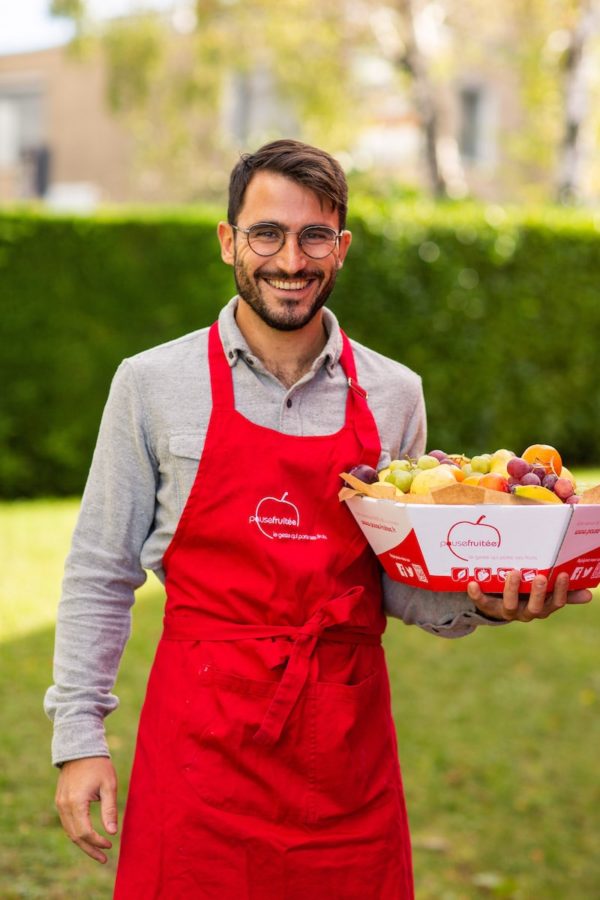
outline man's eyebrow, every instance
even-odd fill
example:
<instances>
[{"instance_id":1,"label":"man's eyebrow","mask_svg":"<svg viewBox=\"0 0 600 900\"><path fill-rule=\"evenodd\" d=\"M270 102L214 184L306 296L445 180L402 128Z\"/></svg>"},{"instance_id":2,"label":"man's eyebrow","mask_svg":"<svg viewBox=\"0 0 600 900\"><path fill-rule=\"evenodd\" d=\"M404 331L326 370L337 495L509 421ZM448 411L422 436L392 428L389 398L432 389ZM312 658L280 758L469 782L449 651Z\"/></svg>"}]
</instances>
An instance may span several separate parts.
<instances>
[{"instance_id":1,"label":"man's eyebrow","mask_svg":"<svg viewBox=\"0 0 600 900\"><path fill-rule=\"evenodd\" d=\"M285 231L292 229L288 229L285 223L272 219L267 220L259 220L248 227L259 225L273 225L278 227ZM335 230L332 226L322 222L312 222L302 226L301 231L310 228L325 228Z\"/></svg>"}]
</instances>

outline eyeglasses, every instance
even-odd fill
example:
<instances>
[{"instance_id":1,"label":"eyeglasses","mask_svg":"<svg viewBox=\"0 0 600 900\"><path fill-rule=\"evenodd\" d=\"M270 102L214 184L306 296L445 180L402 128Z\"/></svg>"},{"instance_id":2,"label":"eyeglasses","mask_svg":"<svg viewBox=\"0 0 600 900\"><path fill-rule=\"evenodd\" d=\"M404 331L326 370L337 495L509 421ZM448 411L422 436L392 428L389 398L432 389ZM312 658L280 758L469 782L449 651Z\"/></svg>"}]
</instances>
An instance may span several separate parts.
<instances>
[{"instance_id":1,"label":"eyeglasses","mask_svg":"<svg viewBox=\"0 0 600 900\"><path fill-rule=\"evenodd\" d=\"M308 226L297 232L284 230L278 225L271 223L256 223L245 229L232 224L233 229L246 235L249 246L258 255L266 257L275 255L284 246L287 235L297 235L299 246L306 255L314 259L325 258L333 252L343 232L337 232L335 229L320 225Z\"/></svg>"}]
</instances>

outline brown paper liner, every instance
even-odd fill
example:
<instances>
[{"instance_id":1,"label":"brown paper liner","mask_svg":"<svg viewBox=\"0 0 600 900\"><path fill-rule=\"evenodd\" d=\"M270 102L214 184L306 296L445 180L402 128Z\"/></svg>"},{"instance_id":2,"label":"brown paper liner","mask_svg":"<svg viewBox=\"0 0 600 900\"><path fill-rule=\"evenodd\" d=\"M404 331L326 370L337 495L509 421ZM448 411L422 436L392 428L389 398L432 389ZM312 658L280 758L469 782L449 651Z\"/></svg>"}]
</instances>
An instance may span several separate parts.
<instances>
[{"instance_id":1,"label":"brown paper liner","mask_svg":"<svg viewBox=\"0 0 600 900\"><path fill-rule=\"evenodd\" d=\"M486 504L522 506L527 505L551 505L544 501L540 501L511 494L482 488L475 485L466 485L460 482L435 489L430 494L404 494L388 483L382 482L367 484L347 473L342 473L341 478L351 487L343 487L338 494L340 501L359 495L364 495L379 499L388 499L402 503L457 505L471 505ZM581 496L580 503L591 504L600 504L600 484L585 491Z\"/></svg>"},{"instance_id":2,"label":"brown paper liner","mask_svg":"<svg viewBox=\"0 0 600 900\"><path fill-rule=\"evenodd\" d=\"M580 503L589 504L600 504L600 485L597 485L584 491L580 496Z\"/></svg>"}]
</instances>

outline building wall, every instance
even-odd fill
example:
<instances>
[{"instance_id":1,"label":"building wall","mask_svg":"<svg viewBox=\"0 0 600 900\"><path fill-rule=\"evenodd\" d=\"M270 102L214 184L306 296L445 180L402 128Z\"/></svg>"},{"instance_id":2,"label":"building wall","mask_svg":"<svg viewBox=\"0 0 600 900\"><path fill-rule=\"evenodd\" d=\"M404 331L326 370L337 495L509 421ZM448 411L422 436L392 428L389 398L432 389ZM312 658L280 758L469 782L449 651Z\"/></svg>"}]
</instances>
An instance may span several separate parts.
<instances>
[{"instance_id":1,"label":"building wall","mask_svg":"<svg viewBox=\"0 0 600 900\"><path fill-rule=\"evenodd\" d=\"M109 112L105 99L105 71L98 54L82 60L73 58L67 49L58 47L42 51L0 57L0 202L9 202L43 193L35 183L35 161L45 149L49 154L49 195L96 198L105 202L137 199L134 172L132 143L124 128Z\"/></svg>"}]
</instances>

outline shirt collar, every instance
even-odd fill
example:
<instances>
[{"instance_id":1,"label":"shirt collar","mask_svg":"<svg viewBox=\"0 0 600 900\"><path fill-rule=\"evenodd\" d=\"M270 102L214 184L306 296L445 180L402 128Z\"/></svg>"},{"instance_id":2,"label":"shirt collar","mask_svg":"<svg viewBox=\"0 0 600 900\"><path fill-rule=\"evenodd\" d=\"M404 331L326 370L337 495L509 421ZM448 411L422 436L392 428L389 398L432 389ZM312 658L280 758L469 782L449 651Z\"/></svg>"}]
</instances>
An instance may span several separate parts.
<instances>
[{"instance_id":1,"label":"shirt collar","mask_svg":"<svg viewBox=\"0 0 600 900\"><path fill-rule=\"evenodd\" d=\"M255 362L253 355L235 320L235 313L238 303L238 297L235 296L222 308L218 319L220 336L227 359L231 367L235 366L240 356L247 361L251 359ZM339 324L335 315L328 308L323 309L325 327L328 335L326 345L313 363L312 370L316 372L323 365L328 373L333 378L335 368L339 361L342 350L342 339Z\"/></svg>"}]
</instances>

